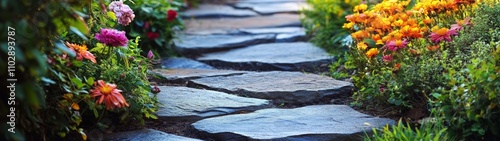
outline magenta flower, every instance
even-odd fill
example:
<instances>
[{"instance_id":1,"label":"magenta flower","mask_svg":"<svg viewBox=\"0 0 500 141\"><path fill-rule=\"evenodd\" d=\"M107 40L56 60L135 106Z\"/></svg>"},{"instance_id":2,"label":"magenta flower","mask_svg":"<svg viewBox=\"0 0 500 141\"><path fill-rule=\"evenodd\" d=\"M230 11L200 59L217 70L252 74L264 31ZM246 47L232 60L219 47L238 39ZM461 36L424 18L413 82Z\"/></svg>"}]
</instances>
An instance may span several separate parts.
<instances>
[{"instance_id":1,"label":"magenta flower","mask_svg":"<svg viewBox=\"0 0 500 141\"><path fill-rule=\"evenodd\" d=\"M451 35L458 35L458 31L456 30L450 30L447 28L441 28L431 33L431 35L429 35L431 41L435 43L438 43L442 41L442 40L446 40L447 42L451 42Z\"/></svg>"},{"instance_id":2,"label":"magenta flower","mask_svg":"<svg viewBox=\"0 0 500 141\"><path fill-rule=\"evenodd\" d=\"M154 55L152 51L150 49L147 55L148 60L149 59L153 59L154 57Z\"/></svg>"},{"instance_id":3,"label":"magenta flower","mask_svg":"<svg viewBox=\"0 0 500 141\"><path fill-rule=\"evenodd\" d=\"M399 49L406 48L406 47L408 43L406 40L400 41L402 40L390 40L389 42L389 39L386 43L387 48L392 51L398 51Z\"/></svg>"},{"instance_id":4,"label":"magenta flower","mask_svg":"<svg viewBox=\"0 0 500 141\"><path fill-rule=\"evenodd\" d=\"M458 20L455 22L457 22L456 24L452 24L450 28L450 30L454 30L458 31L462 30L464 26L473 25L470 22L470 17L465 18L467 19L462 20Z\"/></svg>"},{"instance_id":5,"label":"magenta flower","mask_svg":"<svg viewBox=\"0 0 500 141\"><path fill-rule=\"evenodd\" d=\"M392 61L393 60L393 56L391 55L384 55L382 58L383 61L387 63Z\"/></svg>"},{"instance_id":6,"label":"magenta flower","mask_svg":"<svg viewBox=\"0 0 500 141\"><path fill-rule=\"evenodd\" d=\"M115 1L111 2L108 8L113 12L114 12L118 20L118 23L125 26L129 24L135 17L133 10L127 5L125 3L124 5L122 0L118 1Z\"/></svg>"},{"instance_id":7,"label":"magenta flower","mask_svg":"<svg viewBox=\"0 0 500 141\"><path fill-rule=\"evenodd\" d=\"M113 29L109 29L103 28L99 34L98 32L95 36L95 40L96 39L100 42L105 44L109 46L116 46L114 47L121 46L126 46L128 41L127 36L126 38L125 33L124 31L120 31Z\"/></svg>"}]
</instances>

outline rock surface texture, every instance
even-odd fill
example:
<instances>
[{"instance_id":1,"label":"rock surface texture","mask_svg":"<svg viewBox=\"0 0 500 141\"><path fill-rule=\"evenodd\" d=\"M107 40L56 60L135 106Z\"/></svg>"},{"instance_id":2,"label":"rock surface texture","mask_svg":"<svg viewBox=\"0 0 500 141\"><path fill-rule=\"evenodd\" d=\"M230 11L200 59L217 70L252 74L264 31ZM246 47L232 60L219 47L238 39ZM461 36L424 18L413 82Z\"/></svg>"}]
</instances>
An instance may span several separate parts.
<instances>
[{"instance_id":1,"label":"rock surface texture","mask_svg":"<svg viewBox=\"0 0 500 141\"><path fill-rule=\"evenodd\" d=\"M207 90L203 90L183 87L163 86L159 86L161 92L157 94L158 99L163 105L157 113L159 118L163 118L183 120L191 119L192 120L198 120L203 118L223 115L235 113L243 111L253 111L264 108L268 108L270 105L270 101L259 99L241 97L221 92Z\"/></svg>"},{"instance_id":2,"label":"rock surface texture","mask_svg":"<svg viewBox=\"0 0 500 141\"><path fill-rule=\"evenodd\" d=\"M213 77L208 77L190 80L187 86L198 87L224 92L237 94L249 97L273 100L280 102L299 103L308 103L316 101L326 97L333 97L348 94L352 91L353 85L350 83L333 79L329 77L312 74L306 74L299 72L289 72L274 71L270 72L251 72L240 75Z\"/></svg>"},{"instance_id":3,"label":"rock surface texture","mask_svg":"<svg viewBox=\"0 0 500 141\"><path fill-rule=\"evenodd\" d=\"M292 109L269 109L259 110L253 113L234 115L205 119L192 124L197 130L212 136L218 140L244 141L247 140L291 140L304 141L308 140L321 141L345 141L360 140L365 132L371 132L371 128L379 128L389 124L395 124L393 120L374 117L360 113L345 105L315 105Z\"/></svg>"}]
</instances>

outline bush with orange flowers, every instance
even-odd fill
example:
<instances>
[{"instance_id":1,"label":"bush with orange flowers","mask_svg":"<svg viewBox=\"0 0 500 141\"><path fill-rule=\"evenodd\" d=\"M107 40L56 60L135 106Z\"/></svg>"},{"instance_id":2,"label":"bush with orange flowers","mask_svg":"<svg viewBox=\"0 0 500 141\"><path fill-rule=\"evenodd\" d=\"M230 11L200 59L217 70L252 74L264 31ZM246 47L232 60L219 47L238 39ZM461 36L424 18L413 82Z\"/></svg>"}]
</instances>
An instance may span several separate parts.
<instances>
[{"instance_id":1,"label":"bush with orange flowers","mask_svg":"<svg viewBox=\"0 0 500 141\"><path fill-rule=\"evenodd\" d=\"M354 41L349 48L350 57L347 63L352 64L356 67L353 78L355 86L359 89L353 96L355 100L354 105L366 107L384 108L389 107L397 115L403 115L408 122L414 122L423 117L406 117L406 113L411 113L415 109L428 109L427 114L421 116L429 116L431 110L436 112L432 115L439 119L441 127L435 130L445 130L447 134L442 134L436 138L446 136L463 140L494 139L500 137L499 131L500 123L496 120L500 115L498 86L499 82L496 76L500 73L498 67L497 54L491 52L498 51L500 40L499 18L491 15L500 12L500 6L497 0L486 1L464 0L439 0L405 1L387 0L375 5L369 5L368 10L360 12L355 10L353 14L346 16L347 23L345 23L344 28L351 30L351 36ZM394 140L402 139L401 136L385 136ZM398 129L398 134L403 132Z\"/></svg>"}]
</instances>

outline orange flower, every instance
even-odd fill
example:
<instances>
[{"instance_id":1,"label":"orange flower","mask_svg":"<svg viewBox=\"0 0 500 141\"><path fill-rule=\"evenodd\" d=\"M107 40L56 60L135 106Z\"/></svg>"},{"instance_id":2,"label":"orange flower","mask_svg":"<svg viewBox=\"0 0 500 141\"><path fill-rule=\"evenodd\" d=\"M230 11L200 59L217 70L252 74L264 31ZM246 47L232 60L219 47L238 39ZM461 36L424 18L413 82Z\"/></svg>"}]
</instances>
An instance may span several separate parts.
<instances>
[{"instance_id":1,"label":"orange flower","mask_svg":"<svg viewBox=\"0 0 500 141\"><path fill-rule=\"evenodd\" d=\"M439 47L438 45L434 46L427 46L427 49L430 51L436 51L440 48Z\"/></svg>"},{"instance_id":2,"label":"orange flower","mask_svg":"<svg viewBox=\"0 0 500 141\"><path fill-rule=\"evenodd\" d=\"M365 50L368 46L365 42L361 42L357 44L357 49L360 50Z\"/></svg>"},{"instance_id":3,"label":"orange flower","mask_svg":"<svg viewBox=\"0 0 500 141\"><path fill-rule=\"evenodd\" d=\"M66 45L77 54L76 59L81 61L84 58L89 60L93 62L94 63L96 63L95 56L87 50L87 49L86 45L70 44L72 43L66 42Z\"/></svg>"},{"instance_id":4,"label":"orange flower","mask_svg":"<svg viewBox=\"0 0 500 141\"><path fill-rule=\"evenodd\" d=\"M377 55L379 52L377 48L372 48L367 52L366 53L367 57L370 58L371 58Z\"/></svg>"},{"instance_id":5,"label":"orange flower","mask_svg":"<svg viewBox=\"0 0 500 141\"><path fill-rule=\"evenodd\" d=\"M394 71L399 71L401 66L401 65L402 64L398 63L394 65L393 70Z\"/></svg>"},{"instance_id":6,"label":"orange flower","mask_svg":"<svg viewBox=\"0 0 500 141\"><path fill-rule=\"evenodd\" d=\"M91 90L91 97L96 97L100 96L100 97L96 102L97 104L101 104L104 100L104 104L106 105L106 109L110 110L116 108L114 107L120 108L126 106L128 107L129 105L126 101L125 99L120 92L122 92L121 90L117 89L115 84L112 84L106 83L102 80L98 80L98 81L95 85L94 89Z\"/></svg>"}]
</instances>

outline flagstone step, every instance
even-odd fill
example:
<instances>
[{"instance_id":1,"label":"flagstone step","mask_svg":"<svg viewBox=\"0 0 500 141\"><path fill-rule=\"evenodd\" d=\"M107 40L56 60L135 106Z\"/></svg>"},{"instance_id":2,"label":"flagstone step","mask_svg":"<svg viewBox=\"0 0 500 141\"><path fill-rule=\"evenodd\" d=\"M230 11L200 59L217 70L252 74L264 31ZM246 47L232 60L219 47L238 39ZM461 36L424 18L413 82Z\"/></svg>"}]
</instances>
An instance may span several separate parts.
<instances>
[{"instance_id":1,"label":"flagstone step","mask_svg":"<svg viewBox=\"0 0 500 141\"><path fill-rule=\"evenodd\" d=\"M328 65L335 61L334 57L329 55L326 51L310 43L302 42L295 42L291 43L274 43L262 44L230 50L205 54L196 60L203 62L220 69L250 70L251 71L294 71L317 72L328 71Z\"/></svg>"},{"instance_id":2,"label":"flagstone step","mask_svg":"<svg viewBox=\"0 0 500 141\"><path fill-rule=\"evenodd\" d=\"M199 120L204 118L232 114L244 111L246 112L253 111L265 108L269 108L271 106L270 101L261 99L241 97L221 92L183 87L169 86L159 86L161 92L156 95L160 103L163 104L157 112L158 117L163 119L178 120Z\"/></svg>"},{"instance_id":3,"label":"flagstone step","mask_svg":"<svg viewBox=\"0 0 500 141\"><path fill-rule=\"evenodd\" d=\"M270 3L254 3L242 2L238 2L232 5L238 9L251 9L262 15L267 15L281 13L299 13L300 10L305 9L310 9L310 6L305 2L290 2Z\"/></svg>"},{"instance_id":4,"label":"flagstone step","mask_svg":"<svg viewBox=\"0 0 500 141\"><path fill-rule=\"evenodd\" d=\"M186 84L189 80L202 78L209 77L224 76L241 75L249 72L244 71L224 70L219 70L199 69L154 69L151 73L155 74L160 77L161 81L178 84Z\"/></svg>"},{"instance_id":5,"label":"flagstone step","mask_svg":"<svg viewBox=\"0 0 500 141\"><path fill-rule=\"evenodd\" d=\"M336 80L330 77L323 76L298 72L270 71L272 72L247 72L240 75L219 76L211 77L206 77L197 79L193 79L188 82L188 87L202 88L229 93L236 94L247 97L258 98L272 100L276 103L281 103L281 102L301 104L308 103L312 103L320 100L324 98L329 98L342 97L352 94L353 84L348 82Z\"/></svg>"},{"instance_id":6,"label":"flagstone step","mask_svg":"<svg viewBox=\"0 0 500 141\"><path fill-rule=\"evenodd\" d=\"M199 55L205 53L226 50L243 47L256 44L274 42L276 34L261 34L259 35L178 35L178 38L174 40L175 47L178 52L186 56L194 56Z\"/></svg>"},{"instance_id":7,"label":"flagstone step","mask_svg":"<svg viewBox=\"0 0 500 141\"><path fill-rule=\"evenodd\" d=\"M329 141L333 140L338 141L361 141L365 133L370 133L373 128L381 128L388 124L392 126L396 122L390 119L374 117L360 113L345 105L314 105L292 109L265 109L246 114L230 115L205 119L191 124L194 128L218 140L244 141L249 140L280 140L307 141L311 140L318 141Z\"/></svg>"},{"instance_id":8,"label":"flagstone step","mask_svg":"<svg viewBox=\"0 0 500 141\"><path fill-rule=\"evenodd\" d=\"M256 16L260 15L251 10L243 9L236 9L230 6L226 5L203 4L199 5L198 6L198 7L190 9L181 13L182 18L212 18L231 17L247 17Z\"/></svg>"},{"instance_id":9,"label":"flagstone step","mask_svg":"<svg viewBox=\"0 0 500 141\"><path fill-rule=\"evenodd\" d=\"M142 129L140 130L131 131L123 132L118 132L104 135L104 140L109 141L202 141L202 140L185 137L175 135L171 134L152 129ZM93 137L88 137L91 138L95 138Z\"/></svg>"},{"instance_id":10,"label":"flagstone step","mask_svg":"<svg viewBox=\"0 0 500 141\"><path fill-rule=\"evenodd\" d=\"M173 58L168 58L161 60L161 68L168 69L214 69L213 67L204 63L194 60L187 58L175 58L171 57Z\"/></svg>"}]
</instances>

